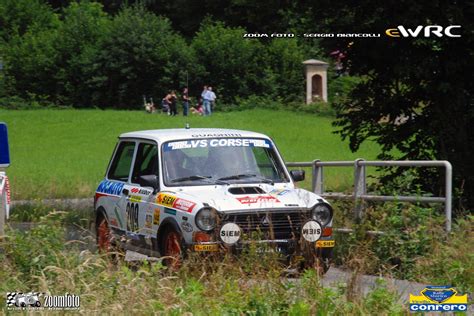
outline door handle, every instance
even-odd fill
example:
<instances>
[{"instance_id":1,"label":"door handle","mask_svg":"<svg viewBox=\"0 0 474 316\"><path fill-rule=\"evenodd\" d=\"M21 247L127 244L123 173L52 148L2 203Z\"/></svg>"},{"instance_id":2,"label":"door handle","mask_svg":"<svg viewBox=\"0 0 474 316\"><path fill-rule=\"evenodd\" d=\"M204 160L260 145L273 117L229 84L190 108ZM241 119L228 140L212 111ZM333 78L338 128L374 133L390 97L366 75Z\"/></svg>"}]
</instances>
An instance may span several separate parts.
<instances>
[{"instance_id":1,"label":"door handle","mask_svg":"<svg viewBox=\"0 0 474 316\"><path fill-rule=\"evenodd\" d=\"M122 191L122 194L128 196L129 194L129 190L124 188Z\"/></svg>"}]
</instances>

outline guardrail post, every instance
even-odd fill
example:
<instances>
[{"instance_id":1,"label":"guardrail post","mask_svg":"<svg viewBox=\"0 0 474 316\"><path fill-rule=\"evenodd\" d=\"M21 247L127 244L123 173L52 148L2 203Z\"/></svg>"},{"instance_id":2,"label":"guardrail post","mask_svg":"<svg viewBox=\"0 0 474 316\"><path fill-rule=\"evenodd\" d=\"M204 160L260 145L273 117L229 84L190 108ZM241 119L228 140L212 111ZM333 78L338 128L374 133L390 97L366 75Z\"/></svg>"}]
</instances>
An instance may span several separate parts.
<instances>
[{"instance_id":1,"label":"guardrail post","mask_svg":"<svg viewBox=\"0 0 474 316\"><path fill-rule=\"evenodd\" d=\"M446 232L449 233L451 232L452 216L452 165L447 161L445 161L445 169L446 167L445 174L445 214L446 218L445 227Z\"/></svg>"},{"instance_id":2,"label":"guardrail post","mask_svg":"<svg viewBox=\"0 0 474 316\"><path fill-rule=\"evenodd\" d=\"M312 161L312 191L316 194L320 195L323 194L324 190L323 183L323 167L319 165L320 160L318 159Z\"/></svg>"},{"instance_id":3,"label":"guardrail post","mask_svg":"<svg viewBox=\"0 0 474 316\"><path fill-rule=\"evenodd\" d=\"M361 165L358 163L365 160L360 158L355 160L354 167L354 204L355 202L354 210L354 214L356 219L361 219L364 212L364 202L361 198L361 196L366 194L366 167L363 165Z\"/></svg>"},{"instance_id":4,"label":"guardrail post","mask_svg":"<svg viewBox=\"0 0 474 316\"><path fill-rule=\"evenodd\" d=\"M5 187L6 180L4 176L4 172L0 172L0 242L2 241L5 235L5 230L4 230L6 214L6 197L7 199Z\"/></svg>"}]
</instances>

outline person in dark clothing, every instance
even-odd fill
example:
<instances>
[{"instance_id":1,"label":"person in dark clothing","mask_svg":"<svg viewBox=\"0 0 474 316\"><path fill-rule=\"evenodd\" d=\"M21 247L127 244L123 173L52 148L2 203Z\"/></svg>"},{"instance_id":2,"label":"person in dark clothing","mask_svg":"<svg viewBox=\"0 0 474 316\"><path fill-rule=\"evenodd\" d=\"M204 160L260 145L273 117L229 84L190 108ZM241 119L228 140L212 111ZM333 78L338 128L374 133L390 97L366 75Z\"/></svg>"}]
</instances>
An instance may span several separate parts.
<instances>
[{"instance_id":1,"label":"person in dark clothing","mask_svg":"<svg viewBox=\"0 0 474 316\"><path fill-rule=\"evenodd\" d=\"M189 101L188 88L184 88L182 96L183 102L183 116L187 116L188 115L189 105Z\"/></svg>"},{"instance_id":2,"label":"person in dark clothing","mask_svg":"<svg viewBox=\"0 0 474 316\"><path fill-rule=\"evenodd\" d=\"M175 116L177 115L177 97L175 91L171 91L169 99L170 103L170 115Z\"/></svg>"}]
</instances>

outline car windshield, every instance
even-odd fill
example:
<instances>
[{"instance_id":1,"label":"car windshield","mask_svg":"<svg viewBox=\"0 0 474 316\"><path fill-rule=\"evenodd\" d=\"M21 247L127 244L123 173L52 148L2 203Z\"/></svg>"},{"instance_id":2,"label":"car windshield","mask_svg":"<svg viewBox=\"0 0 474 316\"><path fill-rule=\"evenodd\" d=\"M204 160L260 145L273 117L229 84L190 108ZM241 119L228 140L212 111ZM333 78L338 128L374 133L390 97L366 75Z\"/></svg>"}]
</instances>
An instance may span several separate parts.
<instances>
[{"instance_id":1,"label":"car windshield","mask_svg":"<svg viewBox=\"0 0 474 316\"><path fill-rule=\"evenodd\" d=\"M250 138L211 138L207 139L194 139L175 141L164 143L162 148L163 160L164 181L167 186L244 183L263 183L288 182L287 177L273 146L272 142L266 139Z\"/></svg>"}]
</instances>

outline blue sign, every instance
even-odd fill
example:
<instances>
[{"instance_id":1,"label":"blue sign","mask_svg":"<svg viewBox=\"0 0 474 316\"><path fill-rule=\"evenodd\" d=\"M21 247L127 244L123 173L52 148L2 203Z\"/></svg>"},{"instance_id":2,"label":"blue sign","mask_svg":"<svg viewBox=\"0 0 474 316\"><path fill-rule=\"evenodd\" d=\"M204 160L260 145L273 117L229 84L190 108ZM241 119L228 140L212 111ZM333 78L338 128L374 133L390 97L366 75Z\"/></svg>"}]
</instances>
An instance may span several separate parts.
<instances>
[{"instance_id":1,"label":"blue sign","mask_svg":"<svg viewBox=\"0 0 474 316\"><path fill-rule=\"evenodd\" d=\"M9 147L8 138L7 127L5 123L0 123L0 167L8 167L10 164L10 160Z\"/></svg>"},{"instance_id":2,"label":"blue sign","mask_svg":"<svg viewBox=\"0 0 474 316\"><path fill-rule=\"evenodd\" d=\"M428 286L420 293L429 299L438 303L442 303L457 294L457 292L447 286Z\"/></svg>"}]
</instances>

